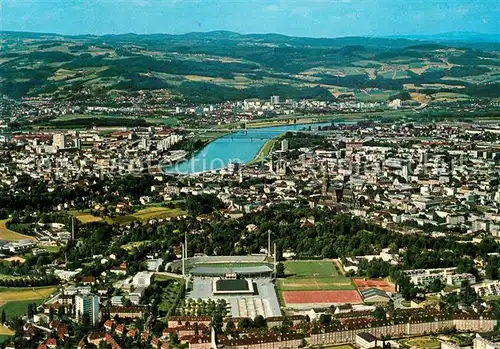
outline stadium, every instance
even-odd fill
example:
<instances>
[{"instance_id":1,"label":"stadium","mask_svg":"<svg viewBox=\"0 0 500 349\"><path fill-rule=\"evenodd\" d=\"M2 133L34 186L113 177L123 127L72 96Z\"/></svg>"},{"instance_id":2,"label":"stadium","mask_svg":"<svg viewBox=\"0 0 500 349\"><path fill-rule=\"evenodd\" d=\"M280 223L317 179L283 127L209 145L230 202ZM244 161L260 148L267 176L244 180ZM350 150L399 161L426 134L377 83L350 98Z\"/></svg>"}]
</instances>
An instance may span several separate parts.
<instances>
[{"instance_id":1,"label":"stadium","mask_svg":"<svg viewBox=\"0 0 500 349\"><path fill-rule=\"evenodd\" d=\"M188 283L186 294L187 299L215 300L224 299L228 305L228 313L234 318L246 317L255 318L258 314L268 318L282 315L273 280L274 264L269 262L267 255L251 255L247 256L197 256L174 261L167 264L167 270L171 272L184 273Z\"/></svg>"}]
</instances>

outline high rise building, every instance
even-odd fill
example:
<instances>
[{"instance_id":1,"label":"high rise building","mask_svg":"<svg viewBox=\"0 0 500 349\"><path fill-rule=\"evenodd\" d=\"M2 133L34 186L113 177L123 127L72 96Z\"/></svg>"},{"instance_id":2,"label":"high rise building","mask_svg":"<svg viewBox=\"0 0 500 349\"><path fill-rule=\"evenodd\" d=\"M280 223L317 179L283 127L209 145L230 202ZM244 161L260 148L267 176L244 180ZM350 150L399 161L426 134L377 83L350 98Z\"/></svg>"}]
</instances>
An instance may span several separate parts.
<instances>
[{"instance_id":1,"label":"high rise building","mask_svg":"<svg viewBox=\"0 0 500 349\"><path fill-rule=\"evenodd\" d=\"M149 148L149 140L146 138L142 138L140 142L140 148L146 150Z\"/></svg>"},{"instance_id":2,"label":"high rise building","mask_svg":"<svg viewBox=\"0 0 500 349\"><path fill-rule=\"evenodd\" d=\"M53 146L57 149L63 149L67 147L67 138L65 134L59 133L57 133L53 135Z\"/></svg>"},{"instance_id":3,"label":"high rise building","mask_svg":"<svg viewBox=\"0 0 500 349\"><path fill-rule=\"evenodd\" d=\"M72 217L71 222L71 239L74 240L77 238L78 228L78 220L76 217Z\"/></svg>"},{"instance_id":4,"label":"high rise building","mask_svg":"<svg viewBox=\"0 0 500 349\"><path fill-rule=\"evenodd\" d=\"M75 148L79 149L80 151L81 147L81 140L80 138L76 138L75 140L74 138L74 144Z\"/></svg>"},{"instance_id":5,"label":"high rise building","mask_svg":"<svg viewBox=\"0 0 500 349\"><path fill-rule=\"evenodd\" d=\"M280 97L276 95L272 95L270 100L271 104L279 104Z\"/></svg>"},{"instance_id":6,"label":"high rise building","mask_svg":"<svg viewBox=\"0 0 500 349\"><path fill-rule=\"evenodd\" d=\"M287 139L285 139L281 141L281 151L283 152L287 152L289 148L289 144Z\"/></svg>"},{"instance_id":7,"label":"high rise building","mask_svg":"<svg viewBox=\"0 0 500 349\"><path fill-rule=\"evenodd\" d=\"M99 297L95 295L75 295L75 310L76 318L77 322L81 322L84 315L88 315L90 323L93 325L97 324L99 320Z\"/></svg>"}]
</instances>

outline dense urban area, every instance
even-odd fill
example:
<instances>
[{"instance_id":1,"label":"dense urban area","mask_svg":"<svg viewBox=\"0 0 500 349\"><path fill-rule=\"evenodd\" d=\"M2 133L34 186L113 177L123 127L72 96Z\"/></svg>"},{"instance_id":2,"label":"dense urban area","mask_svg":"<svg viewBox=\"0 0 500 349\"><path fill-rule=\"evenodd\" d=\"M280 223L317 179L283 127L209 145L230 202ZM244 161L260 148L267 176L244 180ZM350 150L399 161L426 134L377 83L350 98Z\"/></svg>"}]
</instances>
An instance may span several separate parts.
<instances>
[{"instance_id":1,"label":"dense urban area","mask_svg":"<svg viewBox=\"0 0 500 349\"><path fill-rule=\"evenodd\" d=\"M59 36L52 34L0 32L0 88L0 349L100 348L208 349L389 348L500 349L500 86L500 48L498 43L442 43L370 38L313 39L223 32L176 35Z\"/></svg>"}]
</instances>

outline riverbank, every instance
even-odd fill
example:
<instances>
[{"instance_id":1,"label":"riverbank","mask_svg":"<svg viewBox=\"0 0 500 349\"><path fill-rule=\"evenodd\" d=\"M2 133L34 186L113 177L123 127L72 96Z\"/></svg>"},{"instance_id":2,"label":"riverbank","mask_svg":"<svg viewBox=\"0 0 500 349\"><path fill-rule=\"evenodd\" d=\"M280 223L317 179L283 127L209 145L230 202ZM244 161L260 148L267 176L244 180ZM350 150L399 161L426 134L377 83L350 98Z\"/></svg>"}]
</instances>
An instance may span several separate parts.
<instances>
[{"instance_id":1,"label":"riverbank","mask_svg":"<svg viewBox=\"0 0 500 349\"><path fill-rule=\"evenodd\" d=\"M322 117L310 116L295 116L293 117L284 117L268 119L260 119L248 121L246 125L248 129L255 129L282 126L296 125L321 123L328 122L333 116ZM227 129L233 131L237 131L244 130L245 122L238 122L222 125L217 126L218 129Z\"/></svg>"},{"instance_id":2,"label":"riverbank","mask_svg":"<svg viewBox=\"0 0 500 349\"><path fill-rule=\"evenodd\" d=\"M280 136L279 136L267 141L261 148L257 154L247 165L252 165L256 163L258 163L264 160L271 152L274 147L275 144Z\"/></svg>"},{"instance_id":3,"label":"riverbank","mask_svg":"<svg viewBox=\"0 0 500 349\"><path fill-rule=\"evenodd\" d=\"M248 129L278 126L309 124L330 122L353 121L357 121L369 119L375 119L383 117L398 118L411 114L415 114L415 112L410 110L388 110L390 111L370 112L346 113L316 114L310 115L289 115L266 119L256 119L247 121L247 127ZM242 129L245 123L244 121L237 122L216 126L217 129L226 129L237 130Z\"/></svg>"}]
</instances>

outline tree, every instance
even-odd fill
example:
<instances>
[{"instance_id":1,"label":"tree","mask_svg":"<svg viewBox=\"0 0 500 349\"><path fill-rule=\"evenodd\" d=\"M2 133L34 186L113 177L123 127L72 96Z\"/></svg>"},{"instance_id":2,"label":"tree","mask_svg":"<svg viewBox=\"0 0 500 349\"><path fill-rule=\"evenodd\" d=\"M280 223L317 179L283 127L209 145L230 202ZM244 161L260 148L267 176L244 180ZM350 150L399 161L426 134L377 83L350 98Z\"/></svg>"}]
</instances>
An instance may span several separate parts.
<instances>
[{"instance_id":1,"label":"tree","mask_svg":"<svg viewBox=\"0 0 500 349\"><path fill-rule=\"evenodd\" d=\"M231 334L235 331L236 327L233 321L231 320L229 320L226 325L226 329L225 327L226 332Z\"/></svg>"},{"instance_id":2,"label":"tree","mask_svg":"<svg viewBox=\"0 0 500 349\"><path fill-rule=\"evenodd\" d=\"M217 312L212 315L212 326L217 333L220 333L222 329L223 322L223 318L221 314Z\"/></svg>"},{"instance_id":3,"label":"tree","mask_svg":"<svg viewBox=\"0 0 500 349\"><path fill-rule=\"evenodd\" d=\"M99 344L98 349L112 349L112 345L105 341L101 341Z\"/></svg>"},{"instance_id":4,"label":"tree","mask_svg":"<svg viewBox=\"0 0 500 349\"><path fill-rule=\"evenodd\" d=\"M386 313L383 307L379 306L377 306L374 311L373 314L374 318L381 320L386 319Z\"/></svg>"},{"instance_id":5,"label":"tree","mask_svg":"<svg viewBox=\"0 0 500 349\"><path fill-rule=\"evenodd\" d=\"M330 325L332 318L333 317L329 314L321 314L319 320L320 325L325 326L325 327Z\"/></svg>"},{"instance_id":6,"label":"tree","mask_svg":"<svg viewBox=\"0 0 500 349\"><path fill-rule=\"evenodd\" d=\"M61 319L65 314L65 308L64 306L60 306L58 309L58 317Z\"/></svg>"},{"instance_id":7,"label":"tree","mask_svg":"<svg viewBox=\"0 0 500 349\"><path fill-rule=\"evenodd\" d=\"M439 278L435 278L434 280L427 285L427 288L430 292L435 293L440 292L444 287L444 286Z\"/></svg>"},{"instance_id":8,"label":"tree","mask_svg":"<svg viewBox=\"0 0 500 349\"><path fill-rule=\"evenodd\" d=\"M277 264L276 268L276 272L278 277L283 277L285 274L285 268L284 264L280 262L280 263Z\"/></svg>"},{"instance_id":9,"label":"tree","mask_svg":"<svg viewBox=\"0 0 500 349\"><path fill-rule=\"evenodd\" d=\"M175 332L171 332L173 333L170 333L170 335L169 339L171 344L176 345L180 343L178 336L179 335Z\"/></svg>"},{"instance_id":10,"label":"tree","mask_svg":"<svg viewBox=\"0 0 500 349\"><path fill-rule=\"evenodd\" d=\"M266 327L266 321L262 315L257 315L254 320L254 326L258 328L261 328Z\"/></svg>"},{"instance_id":11,"label":"tree","mask_svg":"<svg viewBox=\"0 0 500 349\"><path fill-rule=\"evenodd\" d=\"M247 329L253 327L253 324L251 319L247 318L242 318L244 319L240 319L238 323L238 328L241 329Z\"/></svg>"},{"instance_id":12,"label":"tree","mask_svg":"<svg viewBox=\"0 0 500 349\"><path fill-rule=\"evenodd\" d=\"M131 306L131 304L132 304L130 299L124 296L123 295L121 300L123 305L126 306Z\"/></svg>"},{"instance_id":13,"label":"tree","mask_svg":"<svg viewBox=\"0 0 500 349\"><path fill-rule=\"evenodd\" d=\"M6 317L5 310L2 310L0 317L0 322L1 324L5 324L6 321Z\"/></svg>"},{"instance_id":14,"label":"tree","mask_svg":"<svg viewBox=\"0 0 500 349\"><path fill-rule=\"evenodd\" d=\"M138 332L142 332L144 329L144 321L141 317L137 318L135 322L135 326Z\"/></svg>"}]
</instances>

